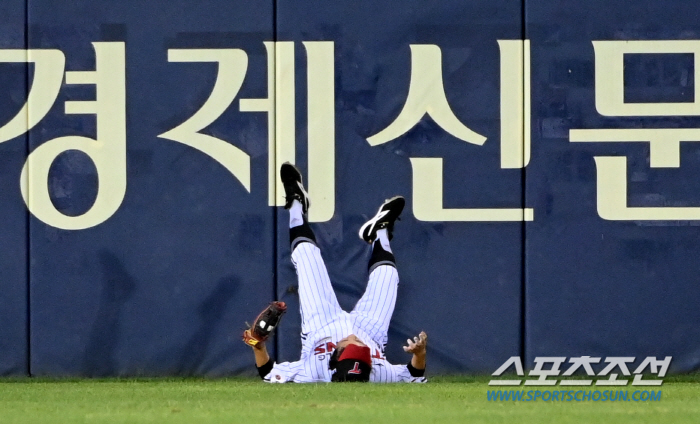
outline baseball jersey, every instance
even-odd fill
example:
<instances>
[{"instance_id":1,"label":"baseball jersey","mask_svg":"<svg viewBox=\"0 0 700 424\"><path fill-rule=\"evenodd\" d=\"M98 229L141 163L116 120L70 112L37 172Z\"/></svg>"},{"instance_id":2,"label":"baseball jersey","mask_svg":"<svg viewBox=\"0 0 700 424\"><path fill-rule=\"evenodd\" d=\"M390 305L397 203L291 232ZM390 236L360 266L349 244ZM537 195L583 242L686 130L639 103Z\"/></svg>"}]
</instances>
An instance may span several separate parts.
<instances>
[{"instance_id":1,"label":"baseball jersey","mask_svg":"<svg viewBox=\"0 0 700 424\"><path fill-rule=\"evenodd\" d=\"M295 382L300 383L331 382L332 372L327 365L337 343L353 333L370 348L372 359L372 369L370 375L370 382L384 383L397 382L426 382L426 377L412 377L406 365L395 365L388 362L383 355L389 324L395 306L398 283L398 273L395 267L388 264L375 267L370 273L366 291L353 310L349 313L343 310L339 305L331 284L329 276L318 247L312 243L300 243L292 250L292 261L297 271L302 321L302 350L300 360L292 362L275 363L271 371L264 377L264 381L271 383Z\"/></svg>"}]
</instances>

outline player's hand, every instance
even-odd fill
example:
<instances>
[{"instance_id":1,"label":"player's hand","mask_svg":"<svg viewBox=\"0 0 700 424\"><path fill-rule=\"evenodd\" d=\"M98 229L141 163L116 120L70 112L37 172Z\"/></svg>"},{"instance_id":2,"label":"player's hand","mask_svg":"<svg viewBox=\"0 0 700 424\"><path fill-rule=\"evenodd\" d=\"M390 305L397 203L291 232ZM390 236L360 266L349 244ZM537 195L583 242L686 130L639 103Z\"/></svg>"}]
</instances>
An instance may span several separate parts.
<instances>
[{"instance_id":1,"label":"player's hand","mask_svg":"<svg viewBox=\"0 0 700 424\"><path fill-rule=\"evenodd\" d=\"M427 335L423 330L418 336L413 338L413 340L407 338L407 346L403 346L404 351L419 356L425 355L426 351L427 343Z\"/></svg>"},{"instance_id":2,"label":"player's hand","mask_svg":"<svg viewBox=\"0 0 700 424\"><path fill-rule=\"evenodd\" d=\"M264 350L265 348L265 341L260 341L255 338L251 333L250 329L246 329L248 330L245 330L242 337L243 341L254 349L257 350Z\"/></svg>"}]
</instances>

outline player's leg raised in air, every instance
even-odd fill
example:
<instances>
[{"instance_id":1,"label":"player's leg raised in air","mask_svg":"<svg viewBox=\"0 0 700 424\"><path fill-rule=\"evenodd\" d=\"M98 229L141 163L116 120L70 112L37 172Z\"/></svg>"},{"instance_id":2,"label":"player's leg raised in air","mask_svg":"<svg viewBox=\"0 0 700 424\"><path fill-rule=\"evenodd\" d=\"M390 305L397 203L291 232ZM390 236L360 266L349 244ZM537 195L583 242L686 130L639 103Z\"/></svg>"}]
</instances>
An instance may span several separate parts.
<instances>
[{"instance_id":1,"label":"player's leg raised in air","mask_svg":"<svg viewBox=\"0 0 700 424\"><path fill-rule=\"evenodd\" d=\"M302 320L302 337L312 331L322 327L334 319L343 312L339 305L331 284L327 269L323 260L314 235L305 217L310 205L309 197L304 188L301 174L295 166L289 163L284 163L280 170L280 175L285 191L286 200L285 207L290 212L290 240L292 252L291 257L298 276L300 305Z\"/></svg>"},{"instance_id":2,"label":"player's leg raised in air","mask_svg":"<svg viewBox=\"0 0 700 424\"><path fill-rule=\"evenodd\" d=\"M376 343L383 349L387 342L387 336L389 324L394 311L399 280L394 257L390 245L390 240L393 236L393 226L404 208L405 202L404 197L397 196L385 201L380 207L376 215L366 222L360 229L359 236L366 242L372 244L372 253L369 263L369 276L367 288L351 313L357 325L369 334Z\"/></svg>"}]
</instances>

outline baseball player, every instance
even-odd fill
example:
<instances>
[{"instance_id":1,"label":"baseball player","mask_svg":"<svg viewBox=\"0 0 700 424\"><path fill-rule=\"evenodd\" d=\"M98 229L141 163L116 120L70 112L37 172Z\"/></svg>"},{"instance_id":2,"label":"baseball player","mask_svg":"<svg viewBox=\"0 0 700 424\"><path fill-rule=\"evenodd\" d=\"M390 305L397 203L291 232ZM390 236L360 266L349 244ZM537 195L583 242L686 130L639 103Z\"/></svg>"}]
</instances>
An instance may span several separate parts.
<instances>
[{"instance_id":1,"label":"baseball player","mask_svg":"<svg viewBox=\"0 0 700 424\"><path fill-rule=\"evenodd\" d=\"M301 383L352 381L389 382L425 382L427 335L423 332L405 345L403 350L413 355L410 362L404 365L393 365L384 358L389 323L394 310L399 279L389 241L392 237L393 225L406 203L403 197L398 196L385 201L374 216L361 227L359 237L373 246L369 267L369 278L366 291L351 312L342 311L335 296L326 267L316 244L315 236L305 218L310 204L299 170L292 164L284 163L280 172L286 195L285 209L290 210L290 226L291 258L297 272L302 323L302 348L300 360L293 362L274 363L266 350L264 340L275 327L286 307L283 302L273 302L273 313L268 309L267 321L262 320L261 328L267 326L266 336L257 341L252 327L244 333L244 341L252 346L258 371L265 382L276 383L294 382Z\"/></svg>"}]
</instances>

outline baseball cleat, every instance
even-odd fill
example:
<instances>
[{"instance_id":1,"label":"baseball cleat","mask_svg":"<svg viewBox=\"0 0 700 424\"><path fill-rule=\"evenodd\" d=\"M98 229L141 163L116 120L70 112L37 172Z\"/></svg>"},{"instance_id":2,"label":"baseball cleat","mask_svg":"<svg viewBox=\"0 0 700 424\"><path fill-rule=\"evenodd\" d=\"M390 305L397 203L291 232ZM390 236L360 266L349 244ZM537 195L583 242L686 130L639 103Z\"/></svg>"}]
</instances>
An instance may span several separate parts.
<instances>
[{"instance_id":1,"label":"baseball cleat","mask_svg":"<svg viewBox=\"0 0 700 424\"><path fill-rule=\"evenodd\" d=\"M359 232L359 237L367 243L372 243L376 238L377 231L381 229L387 229L390 240L392 237L394 223L399 217L405 205L405 199L401 196L396 196L386 200L380 207L376 215L366 222L361 228Z\"/></svg>"},{"instance_id":2,"label":"baseball cleat","mask_svg":"<svg viewBox=\"0 0 700 424\"><path fill-rule=\"evenodd\" d=\"M284 187L286 203L285 202L284 208L289 210L294 200L298 200L301 204L303 209L303 213L306 214L310 205L308 193L305 190L303 184L302 176L299 170L292 163L286 162L280 167L280 176Z\"/></svg>"}]
</instances>

